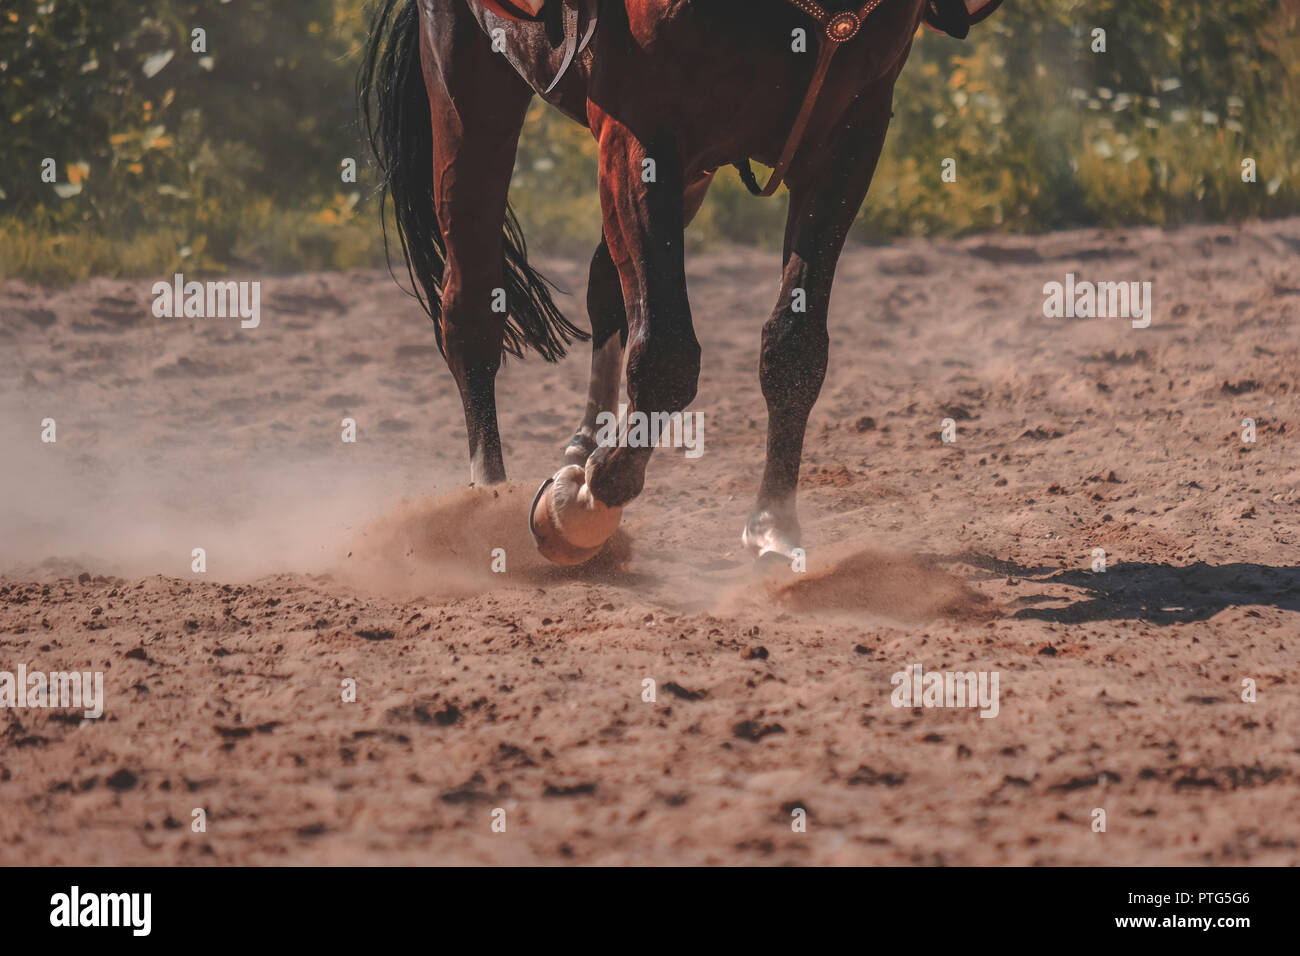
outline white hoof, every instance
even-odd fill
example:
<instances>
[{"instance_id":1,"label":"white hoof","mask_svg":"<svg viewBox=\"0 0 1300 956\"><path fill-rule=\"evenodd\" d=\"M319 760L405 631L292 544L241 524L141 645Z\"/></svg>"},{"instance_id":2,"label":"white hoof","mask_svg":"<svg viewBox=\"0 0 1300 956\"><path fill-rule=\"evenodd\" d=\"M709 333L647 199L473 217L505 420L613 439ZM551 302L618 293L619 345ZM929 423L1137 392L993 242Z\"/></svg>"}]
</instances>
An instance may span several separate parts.
<instances>
[{"instance_id":1,"label":"white hoof","mask_svg":"<svg viewBox=\"0 0 1300 956\"><path fill-rule=\"evenodd\" d=\"M598 554L620 524L622 508L605 506L592 495L584 469L570 463L562 468L539 489L530 512L530 529L539 552L552 563L568 566L584 563Z\"/></svg>"}]
</instances>

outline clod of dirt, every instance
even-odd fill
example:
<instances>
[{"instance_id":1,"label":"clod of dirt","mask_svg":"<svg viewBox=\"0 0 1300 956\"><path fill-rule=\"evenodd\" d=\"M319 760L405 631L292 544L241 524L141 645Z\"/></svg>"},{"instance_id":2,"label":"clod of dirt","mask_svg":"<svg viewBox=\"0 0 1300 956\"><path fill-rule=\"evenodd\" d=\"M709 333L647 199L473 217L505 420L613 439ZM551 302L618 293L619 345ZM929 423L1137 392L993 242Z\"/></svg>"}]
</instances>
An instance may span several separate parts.
<instances>
[{"instance_id":1,"label":"clod of dirt","mask_svg":"<svg viewBox=\"0 0 1300 956\"><path fill-rule=\"evenodd\" d=\"M668 682L663 685L663 689L672 694L679 699L691 701L700 700L708 696L707 690L691 691L673 682Z\"/></svg>"},{"instance_id":2,"label":"clod of dirt","mask_svg":"<svg viewBox=\"0 0 1300 956\"><path fill-rule=\"evenodd\" d=\"M1238 395L1249 393L1257 390L1262 386L1256 381L1249 379L1234 383L1225 380L1220 389L1227 394Z\"/></svg>"},{"instance_id":3,"label":"clod of dirt","mask_svg":"<svg viewBox=\"0 0 1300 956\"><path fill-rule=\"evenodd\" d=\"M581 783L569 786L557 786L547 783L543 795L547 797L561 797L594 795L598 786L594 783Z\"/></svg>"},{"instance_id":4,"label":"clod of dirt","mask_svg":"<svg viewBox=\"0 0 1300 956\"><path fill-rule=\"evenodd\" d=\"M106 780L107 786L116 791L121 792L134 788L138 781L137 776L131 772L125 769L120 769Z\"/></svg>"},{"instance_id":5,"label":"clod of dirt","mask_svg":"<svg viewBox=\"0 0 1300 956\"><path fill-rule=\"evenodd\" d=\"M776 723L761 726L755 721L749 719L733 725L733 734L742 739L756 742L771 734L786 733L785 728Z\"/></svg>"},{"instance_id":6,"label":"clod of dirt","mask_svg":"<svg viewBox=\"0 0 1300 956\"><path fill-rule=\"evenodd\" d=\"M440 726L450 726L458 722L462 716L462 712L454 704L448 704L443 710L433 713L432 718L433 722ZM417 709L417 716L419 716L421 709Z\"/></svg>"},{"instance_id":7,"label":"clod of dirt","mask_svg":"<svg viewBox=\"0 0 1300 956\"><path fill-rule=\"evenodd\" d=\"M858 769L848 778L847 783L852 786L862 785L871 786L883 785L887 787L894 787L901 786L907 779L907 773L897 774L886 772L877 772L867 765L860 765Z\"/></svg>"},{"instance_id":8,"label":"clod of dirt","mask_svg":"<svg viewBox=\"0 0 1300 956\"><path fill-rule=\"evenodd\" d=\"M1040 426L1033 429L1027 430L1021 434L1020 438L1028 438L1032 440L1048 440L1062 437L1062 432L1057 429L1053 428L1049 430Z\"/></svg>"},{"instance_id":9,"label":"clod of dirt","mask_svg":"<svg viewBox=\"0 0 1300 956\"><path fill-rule=\"evenodd\" d=\"M486 780L481 773L476 772L473 776L457 787L443 792L439 797L443 802L454 805L491 802L492 797L481 789Z\"/></svg>"}]
</instances>

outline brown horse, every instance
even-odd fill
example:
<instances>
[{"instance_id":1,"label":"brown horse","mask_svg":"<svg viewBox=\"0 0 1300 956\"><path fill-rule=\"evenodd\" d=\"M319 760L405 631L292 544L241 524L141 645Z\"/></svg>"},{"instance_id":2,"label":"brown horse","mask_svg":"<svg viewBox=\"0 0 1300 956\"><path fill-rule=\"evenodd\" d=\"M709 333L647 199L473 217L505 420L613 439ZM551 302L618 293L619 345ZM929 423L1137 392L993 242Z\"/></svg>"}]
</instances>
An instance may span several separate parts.
<instances>
[{"instance_id":1,"label":"brown horse","mask_svg":"<svg viewBox=\"0 0 1300 956\"><path fill-rule=\"evenodd\" d=\"M437 339L461 393L466 418L473 483L505 481L495 404L495 378L505 350L520 356L528 348L553 361L582 334L554 306L547 281L528 265L522 235L506 200L517 144L529 102L555 84L546 100L591 131L598 144L603 238L591 262L588 297L593 353L587 411L564 453L565 466L540 490L530 518L539 548L553 562L573 565L594 556L616 529L623 507L640 493L654 441L637 446L597 444L597 416L616 408L625 357L629 413L679 414L695 397L701 357L686 292L683 234L720 166L737 163L746 174L750 157L778 167L790 192L781 283L775 308L763 328L759 376L769 415L765 472L742 538L755 555L791 555L801 542L795 500L806 424L824 379L828 357L827 310L837 258L870 184L890 120L893 89L923 17L959 36L1000 0L868 0L831 0L828 11L811 0L599 0L599 30L578 57L559 31L598 5L566 3L561 15L530 22L501 15L520 5L476 0L382 0L374 16L360 87L366 127L395 207L399 237L418 296L434 320Z\"/></svg>"}]
</instances>

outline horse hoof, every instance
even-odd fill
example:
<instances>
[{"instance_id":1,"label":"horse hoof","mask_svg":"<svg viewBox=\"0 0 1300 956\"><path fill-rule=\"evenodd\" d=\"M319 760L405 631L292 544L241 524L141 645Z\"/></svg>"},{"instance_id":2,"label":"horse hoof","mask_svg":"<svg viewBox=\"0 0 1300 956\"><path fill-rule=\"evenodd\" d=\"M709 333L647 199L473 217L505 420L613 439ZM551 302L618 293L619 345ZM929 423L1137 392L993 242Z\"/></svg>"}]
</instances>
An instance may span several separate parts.
<instances>
[{"instance_id":1,"label":"horse hoof","mask_svg":"<svg viewBox=\"0 0 1300 956\"><path fill-rule=\"evenodd\" d=\"M583 563L598 555L621 521L622 507L609 507L592 497L583 468L569 463L543 483L535 496L529 517L529 524L534 542L542 556L556 565L573 566Z\"/></svg>"},{"instance_id":2,"label":"horse hoof","mask_svg":"<svg viewBox=\"0 0 1300 956\"><path fill-rule=\"evenodd\" d=\"M773 560L772 556L792 563L796 557L795 552L799 547L800 536L797 523L791 528L785 527L775 514L767 510L751 514L742 533L743 546L752 553L756 561L764 559Z\"/></svg>"}]
</instances>

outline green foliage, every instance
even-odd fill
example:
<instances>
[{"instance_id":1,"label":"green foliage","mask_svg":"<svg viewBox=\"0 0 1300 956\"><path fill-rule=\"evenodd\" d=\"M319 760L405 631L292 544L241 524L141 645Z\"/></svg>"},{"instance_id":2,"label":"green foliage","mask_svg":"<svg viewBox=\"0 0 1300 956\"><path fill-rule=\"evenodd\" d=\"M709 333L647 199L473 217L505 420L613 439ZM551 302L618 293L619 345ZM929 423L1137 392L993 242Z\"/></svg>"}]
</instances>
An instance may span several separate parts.
<instances>
[{"instance_id":1,"label":"green foliage","mask_svg":"<svg viewBox=\"0 0 1300 956\"><path fill-rule=\"evenodd\" d=\"M363 28L359 0L234 0L97 0L93 2L20 3L0 16L0 196L0 274L82 274L82 262L65 254L75 248L110 272L170 269L182 262L193 271L217 271L242 260L274 266L357 264L375 259L374 229L351 226L364 185L342 183L339 166L346 156L365 166L356 131L352 71ZM47 157L55 161L56 183L41 181L42 163ZM121 267L114 268L106 249L121 248ZM195 50L194 29L203 29L202 50Z\"/></svg>"},{"instance_id":2,"label":"green foliage","mask_svg":"<svg viewBox=\"0 0 1300 956\"><path fill-rule=\"evenodd\" d=\"M353 78L364 29L363 0L17 0L0 17L0 276L79 277L87 274L219 271L232 267L339 268L381 261L382 251L353 103ZM1091 0L1009 0L964 43L921 31L895 95L895 121L856 234L863 239L995 229L1033 231L1083 224L1159 224L1293 214L1300 210L1300 7L1298 0ZM600 235L594 145L588 132L537 101L530 112L511 194L534 249L587 253ZM722 169L687 239L693 247L721 239L780 246L785 202L750 198L731 169ZM341 182L339 163L348 156L358 161L357 184ZM1244 157L1257 160L1259 183L1240 181ZM943 159L955 159L958 183L940 181ZM40 181L44 158L56 160L57 183ZM1106 29L1107 52L1091 51L1093 28ZM193 29L206 30L206 53L192 50Z\"/></svg>"},{"instance_id":3,"label":"green foliage","mask_svg":"<svg viewBox=\"0 0 1300 956\"><path fill-rule=\"evenodd\" d=\"M1292 0L1217 0L1212 4L1190 4L1176 0L1012 0L961 43L930 35L919 37L895 95L895 122L860 228L869 235L955 233L984 229L1041 230L1081 224L1177 223L1293 213L1300 209L1300 129L1293 119L1300 107L1300 6ZM958 185L939 182L938 165L945 156L957 160ZM1241 182L1244 157L1258 161L1259 183ZM1106 53L1093 53L1093 29L1105 29Z\"/></svg>"}]
</instances>

